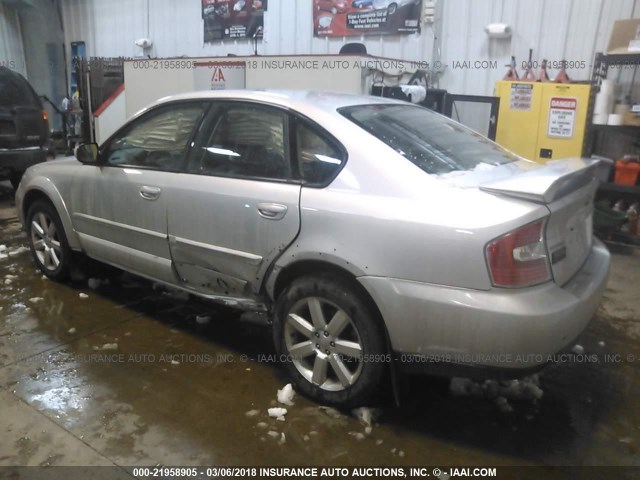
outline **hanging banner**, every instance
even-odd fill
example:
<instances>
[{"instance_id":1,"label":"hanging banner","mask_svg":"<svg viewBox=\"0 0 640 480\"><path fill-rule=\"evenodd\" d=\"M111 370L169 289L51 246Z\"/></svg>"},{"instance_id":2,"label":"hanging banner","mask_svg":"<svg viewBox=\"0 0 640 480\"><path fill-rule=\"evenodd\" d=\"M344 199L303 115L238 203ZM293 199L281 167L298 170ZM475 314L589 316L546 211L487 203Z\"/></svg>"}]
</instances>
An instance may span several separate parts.
<instances>
[{"instance_id":1,"label":"hanging banner","mask_svg":"<svg viewBox=\"0 0 640 480\"><path fill-rule=\"evenodd\" d=\"M209 43L229 39L248 39L263 38L264 13L267 9L267 0L202 0L202 17L204 21L204 42Z\"/></svg>"},{"instance_id":2,"label":"hanging banner","mask_svg":"<svg viewBox=\"0 0 640 480\"><path fill-rule=\"evenodd\" d=\"M314 33L315 37L332 37L391 34L405 34L419 32L422 7L422 0L313 0Z\"/></svg>"}]
</instances>

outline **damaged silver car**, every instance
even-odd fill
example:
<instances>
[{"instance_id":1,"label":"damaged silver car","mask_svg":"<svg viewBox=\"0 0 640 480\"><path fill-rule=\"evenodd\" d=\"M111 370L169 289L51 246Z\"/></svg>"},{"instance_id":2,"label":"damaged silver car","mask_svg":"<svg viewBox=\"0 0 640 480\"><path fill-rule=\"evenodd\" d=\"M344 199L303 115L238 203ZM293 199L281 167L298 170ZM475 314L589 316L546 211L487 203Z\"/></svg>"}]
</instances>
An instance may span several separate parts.
<instances>
[{"instance_id":1,"label":"damaged silver car","mask_svg":"<svg viewBox=\"0 0 640 480\"><path fill-rule=\"evenodd\" d=\"M597 160L571 159L540 165L518 157L458 123L420 107L387 99L316 92L218 91L166 97L140 112L102 145L82 145L76 157L34 166L27 171L17 192L17 208L29 236L34 262L49 278L63 280L68 276L75 252L184 291L245 310L269 313L273 321L273 337L279 356L298 390L322 403L345 406L365 403L379 388L390 369L450 374L516 377L541 368L550 356L572 342L586 327L597 308L606 285L610 261L606 248L592 236L593 199L597 188Z\"/></svg>"}]
</instances>

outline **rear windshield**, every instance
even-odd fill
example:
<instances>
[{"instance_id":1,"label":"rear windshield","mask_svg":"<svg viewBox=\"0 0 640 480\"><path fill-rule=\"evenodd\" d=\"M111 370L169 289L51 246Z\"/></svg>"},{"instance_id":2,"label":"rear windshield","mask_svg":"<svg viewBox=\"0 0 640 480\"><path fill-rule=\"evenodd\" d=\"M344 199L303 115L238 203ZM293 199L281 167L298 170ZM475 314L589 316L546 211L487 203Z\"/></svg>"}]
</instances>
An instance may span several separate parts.
<instances>
[{"instance_id":1,"label":"rear windshield","mask_svg":"<svg viewBox=\"0 0 640 480\"><path fill-rule=\"evenodd\" d=\"M517 156L495 144L483 136L455 122L424 108L410 105L390 105L378 104L347 107L338 110L341 114L392 148L429 174L444 174L455 171L463 171L508 163L518 160Z\"/></svg>"},{"instance_id":2,"label":"rear windshield","mask_svg":"<svg viewBox=\"0 0 640 480\"><path fill-rule=\"evenodd\" d=\"M39 109L40 107L39 101L29 84L22 76L5 68L0 68L0 107L13 107L17 106L28 107Z\"/></svg>"}]
</instances>

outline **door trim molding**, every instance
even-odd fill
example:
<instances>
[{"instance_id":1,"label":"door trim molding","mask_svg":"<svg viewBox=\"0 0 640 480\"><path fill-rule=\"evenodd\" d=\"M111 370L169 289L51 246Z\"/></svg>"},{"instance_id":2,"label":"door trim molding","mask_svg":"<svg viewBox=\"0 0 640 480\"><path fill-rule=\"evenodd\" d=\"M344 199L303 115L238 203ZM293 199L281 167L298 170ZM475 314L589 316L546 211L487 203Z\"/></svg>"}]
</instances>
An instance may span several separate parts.
<instances>
[{"instance_id":1,"label":"door trim molding","mask_svg":"<svg viewBox=\"0 0 640 480\"><path fill-rule=\"evenodd\" d=\"M167 235L163 233L158 232L113 221L102 218L97 217L82 213L75 212L72 216L97 223L104 224L118 228L150 236L161 239L167 239Z\"/></svg>"},{"instance_id":2,"label":"door trim molding","mask_svg":"<svg viewBox=\"0 0 640 480\"><path fill-rule=\"evenodd\" d=\"M223 254L235 257L240 257L248 261L249 264L254 265L259 265L262 261L264 257L246 252L208 244L170 235L169 236L169 240L170 244L181 244L202 249L220 254Z\"/></svg>"}]
</instances>

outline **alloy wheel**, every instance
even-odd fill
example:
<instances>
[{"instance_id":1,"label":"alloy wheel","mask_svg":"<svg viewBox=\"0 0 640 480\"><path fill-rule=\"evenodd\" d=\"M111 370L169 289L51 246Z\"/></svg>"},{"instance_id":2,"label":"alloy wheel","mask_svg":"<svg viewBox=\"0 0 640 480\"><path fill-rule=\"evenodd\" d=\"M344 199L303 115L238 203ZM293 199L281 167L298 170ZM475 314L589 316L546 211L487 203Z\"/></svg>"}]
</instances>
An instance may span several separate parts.
<instances>
[{"instance_id":1,"label":"alloy wheel","mask_svg":"<svg viewBox=\"0 0 640 480\"><path fill-rule=\"evenodd\" d=\"M33 216L30 228L32 244L37 258L40 263L47 271L52 272L56 271L60 266L63 260L63 251L59 233L53 220L50 216L43 212L38 212Z\"/></svg>"},{"instance_id":2,"label":"alloy wheel","mask_svg":"<svg viewBox=\"0 0 640 480\"><path fill-rule=\"evenodd\" d=\"M284 328L284 335L286 352L299 373L308 381L327 391L339 391L347 389L357 381L362 371L362 360L363 348L360 336L354 323L347 313L335 304L325 299L317 297L310 297L299 300L287 313Z\"/></svg>"}]
</instances>

